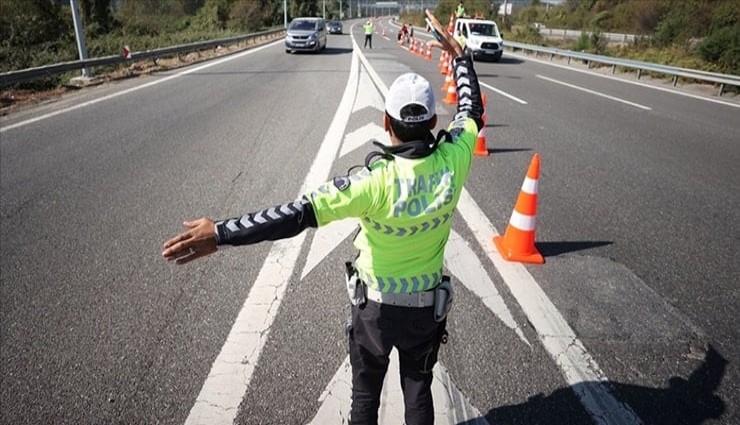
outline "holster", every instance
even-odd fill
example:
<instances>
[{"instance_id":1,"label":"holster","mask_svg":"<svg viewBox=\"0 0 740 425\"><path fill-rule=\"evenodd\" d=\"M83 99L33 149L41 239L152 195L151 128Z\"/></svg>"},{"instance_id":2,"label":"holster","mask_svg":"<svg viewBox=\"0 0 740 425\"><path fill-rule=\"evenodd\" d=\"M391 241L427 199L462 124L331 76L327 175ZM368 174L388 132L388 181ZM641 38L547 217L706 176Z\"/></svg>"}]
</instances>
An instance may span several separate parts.
<instances>
[{"instance_id":1,"label":"holster","mask_svg":"<svg viewBox=\"0 0 740 425\"><path fill-rule=\"evenodd\" d=\"M366 301L364 283L359 278L351 262L345 262L346 270L346 286L350 302L354 306L363 306Z\"/></svg>"},{"instance_id":2,"label":"holster","mask_svg":"<svg viewBox=\"0 0 740 425\"><path fill-rule=\"evenodd\" d=\"M451 308L454 297L454 291L449 276L443 276L439 285L435 288L434 311L434 320L437 322L441 322L445 320Z\"/></svg>"}]
</instances>

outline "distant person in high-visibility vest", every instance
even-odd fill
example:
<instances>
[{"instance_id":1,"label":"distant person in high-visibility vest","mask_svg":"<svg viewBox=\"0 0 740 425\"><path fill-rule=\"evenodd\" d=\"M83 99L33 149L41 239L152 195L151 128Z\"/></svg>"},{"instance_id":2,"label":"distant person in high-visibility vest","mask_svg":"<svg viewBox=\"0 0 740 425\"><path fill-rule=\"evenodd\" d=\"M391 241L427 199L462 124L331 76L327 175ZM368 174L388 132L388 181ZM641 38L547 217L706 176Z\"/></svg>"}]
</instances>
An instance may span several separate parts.
<instances>
[{"instance_id":1,"label":"distant person in high-visibility vest","mask_svg":"<svg viewBox=\"0 0 740 425\"><path fill-rule=\"evenodd\" d=\"M458 5L456 11L456 17L458 18L462 18L466 15L465 14L466 11L462 0L461 0Z\"/></svg>"},{"instance_id":2,"label":"distant person in high-visibility vest","mask_svg":"<svg viewBox=\"0 0 740 425\"><path fill-rule=\"evenodd\" d=\"M372 22L369 19L363 26L365 35L364 48L367 48L369 43L369 48L372 49L372 35L374 30Z\"/></svg>"}]
</instances>

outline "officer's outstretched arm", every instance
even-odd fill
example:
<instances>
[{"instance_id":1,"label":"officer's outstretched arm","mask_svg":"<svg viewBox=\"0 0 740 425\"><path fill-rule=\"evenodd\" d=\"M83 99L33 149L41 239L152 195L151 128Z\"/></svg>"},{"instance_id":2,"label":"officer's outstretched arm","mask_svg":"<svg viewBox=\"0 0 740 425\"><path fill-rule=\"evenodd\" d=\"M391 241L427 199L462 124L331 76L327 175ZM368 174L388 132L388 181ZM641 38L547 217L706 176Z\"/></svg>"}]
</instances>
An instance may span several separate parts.
<instances>
[{"instance_id":1,"label":"officer's outstretched arm","mask_svg":"<svg viewBox=\"0 0 740 425\"><path fill-rule=\"evenodd\" d=\"M482 119L483 109L481 91L476 73L473 66L473 60L470 55L466 54L455 58L452 62L457 91L457 111L454 117L455 122L466 118L472 118L476 124L479 131L484 125Z\"/></svg>"},{"instance_id":2,"label":"officer's outstretched arm","mask_svg":"<svg viewBox=\"0 0 740 425\"><path fill-rule=\"evenodd\" d=\"M215 222L216 236L217 245L241 245L252 244L267 240L271 241L281 239L293 237L309 227L318 227L313 207L304 195L302 198L293 202L277 206L253 213L248 213L240 217Z\"/></svg>"},{"instance_id":3,"label":"officer's outstretched arm","mask_svg":"<svg viewBox=\"0 0 740 425\"><path fill-rule=\"evenodd\" d=\"M473 60L469 53L463 51L461 46L454 38L440 23L430 10L425 10L428 19L438 39L427 42L429 46L436 47L451 53L453 70L456 84L458 101L457 112L454 117L454 121L462 121L466 118L470 118L475 121L479 131L483 125L482 119L483 109L481 91L476 73L473 66Z\"/></svg>"}]
</instances>

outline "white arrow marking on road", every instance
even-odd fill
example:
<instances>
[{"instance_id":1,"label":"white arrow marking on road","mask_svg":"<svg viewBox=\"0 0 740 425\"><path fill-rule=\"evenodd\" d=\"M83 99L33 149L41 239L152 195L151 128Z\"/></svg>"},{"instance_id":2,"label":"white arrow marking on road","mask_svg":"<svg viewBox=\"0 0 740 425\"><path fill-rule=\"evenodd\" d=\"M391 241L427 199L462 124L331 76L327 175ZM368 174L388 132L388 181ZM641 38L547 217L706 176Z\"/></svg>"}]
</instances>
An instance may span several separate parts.
<instances>
[{"instance_id":1,"label":"white arrow marking on road","mask_svg":"<svg viewBox=\"0 0 740 425\"><path fill-rule=\"evenodd\" d=\"M369 123L345 136L343 145L339 156L341 157L369 143L371 139L376 139L385 145L390 145L390 139L387 132L380 126L374 123ZM379 148L371 147L376 150Z\"/></svg>"},{"instance_id":2,"label":"white arrow marking on road","mask_svg":"<svg viewBox=\"0 0 740 425\"><path fill-rule=\"evenodd\" d=\"M468 402L452 381L444 366L438 362L433 369L434 377L432 387L435 415L435 424L442 425L464 423L470 425L488 425L487 421L481 417L480 412ZM348 355L318 400L322 405L309 425L324 425L347 424L351 407L351 389L352 373ZM389 366L386 375L381 396L378 423L383 424L399 424L404 422L404 411L402 391L400 385L399 365L397 352L395 348L391 353Z\"/></svg>"},{"instance_id":3,"label":"white arrow marking on road","mask_svg":"<svg viewBox=\"0 0 740 425\"><path fill-rule=\"evenodd\" d=\"M450 272L457 277L460 282L481 299L485 306L489 308L506 326L515 331L518 337L531 348L531 345L514 319L510 311L477 256L469 246L458 233L452 229L445 254L445 263Z\"/></svg>"},{"instance_id":4,"label":"white arrow marking on road","mask_svg":"<svg viewBox=\"0 0 740 425\"><path fill-rule=\"evenodd\" d=\"M357 230L358 226L357 220L340 220L319 228L315 232L305 265L301 275L301 280L311 271L350 234Z\"/></svg>"},{"instance_id":5,"label":"white arrow marking on road","mask_svg":"<svg viewBox=\"0 0 740 425\"><path fill-rule=\"evenodd\" d=\"M381 112L384 111L384 101L382 97L364 69L361 69L357 94L352 110L353 113L367 107L371 107L376 109Z\"/></svg>"}]
</instances>

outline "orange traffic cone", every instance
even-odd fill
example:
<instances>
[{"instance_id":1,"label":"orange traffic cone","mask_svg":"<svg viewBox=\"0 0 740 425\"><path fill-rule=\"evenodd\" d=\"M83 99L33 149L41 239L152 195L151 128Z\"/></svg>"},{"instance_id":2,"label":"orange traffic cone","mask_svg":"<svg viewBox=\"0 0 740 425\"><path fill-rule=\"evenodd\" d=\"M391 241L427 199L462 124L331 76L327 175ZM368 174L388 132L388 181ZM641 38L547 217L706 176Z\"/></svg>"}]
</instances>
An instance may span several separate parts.
<instances>
[{"instance_id":1,"label":"orange traffic cone","mask_svg":"<svg viewBox=\"0 0 740 425\"><path fill-rule=\"evenodd\" d=\"M456 85L454 84L450 84L447 89L446 96L443 102L447 104L451 104L452 105L457 104L457 98Z\"/></svg>"},{"instance_id":2,"label":"orange traffic cone","mask_svg":"<svg viewBox=\"0 0 740 425\"><path fill-rule=\"evenodd\" d=\"M441 62L439 66L440 68L440 72L443 76L447 74L450 63L450 59L449 55L444 52L442 53L445 54L443 61Z\"/></svg>"},{"instance_id":3,"label":"orange traffic cone","mask_svg":"<svg viewBox=\"0 0 740 425\"><path fill-rule=\"evenodd\" d=\"M454 31L454 14L451 14L447 30L448 32L448 33L452 34Z\"/></svg>"},{"instance_id":4,"label":"orange traffic cone","mask_svg":"<svg viewBox=\"0 0 740 425\"><path fill-rule=\"evenodd\" d=\"M482 127L479 131L476 144L474 151L474 155L481 156L488 156L489 154L487 146L486 138L485 133L485 127Z\"/></svg>"},{"instance_id":5,"label":"orange traffic cone","mask_svg":"<svg viewBox=\"0 0 740 425\"><path fill-rule=\"evenodd\" d=\"M540 264L544 263L544 259L534 246L535 236L536 213L540 160L539 154L535 154L532 159L530 165L504 236L494 236L493 241L499 253L505 260Z\"/></svg>"},{"instance_id":6,"label":"orange traffic cone","mask_svg":"<svg viewBox=\"0 0 740 425\"><path fill-rule=\"evenodd\" d=\"M432 53L431 48L428 44L427 47L425 58L430 61L432 60Z\"/></svg>"},{"instance_id":7,"label":"orange traffic cone","mask_svg":"<svg viewBox=\"0 0 740 425\"><path fill-rule=\"evenodd\" d=\"M455 86L454 78L453 77L450 73L446 73L444 84L443 83L442 90L445 94L450 86Z\"/></svg>"}]
</instances>

